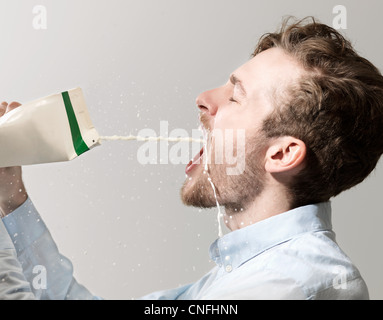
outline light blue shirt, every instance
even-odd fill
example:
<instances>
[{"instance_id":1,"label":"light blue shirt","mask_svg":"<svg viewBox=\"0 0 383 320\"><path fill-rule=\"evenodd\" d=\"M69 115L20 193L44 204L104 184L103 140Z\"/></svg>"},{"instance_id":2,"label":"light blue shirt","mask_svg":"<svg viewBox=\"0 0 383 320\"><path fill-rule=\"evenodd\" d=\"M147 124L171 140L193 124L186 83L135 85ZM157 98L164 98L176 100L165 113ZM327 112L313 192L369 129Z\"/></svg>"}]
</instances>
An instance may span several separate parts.
<instances>
[{"instance_id":1,"label":"light blue shirt","mask_svg":"<svg viewBox=\"0 0 383 320\"><path fill-rule=\"evenodd\" d=\"M210 247L210 257L217 265L207 274L195 283L186 285L179 288L151 293L141 299L333 299L369 299L368 291L365 283L356 267L337 245L331 223L331 206L329 202L296 208L246 227L229 233L216 240ZM73 267L71 262L60 254L47 228L29 198L23 205L2 220L0 224L0 299L98 299L73 278ZM44 269L45 282L34 282L40 270L39 266Z\"/></svg>"}]
</instances>

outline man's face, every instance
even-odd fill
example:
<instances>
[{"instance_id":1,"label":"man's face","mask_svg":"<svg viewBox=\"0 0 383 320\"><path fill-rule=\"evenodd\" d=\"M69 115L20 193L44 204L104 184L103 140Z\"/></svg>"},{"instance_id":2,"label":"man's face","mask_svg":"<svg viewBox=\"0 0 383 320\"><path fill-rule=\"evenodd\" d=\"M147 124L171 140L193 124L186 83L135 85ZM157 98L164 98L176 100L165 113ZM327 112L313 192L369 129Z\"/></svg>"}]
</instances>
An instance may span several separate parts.
<instances>
[{"instance_id":1,"label":"man's face","mask_svg":"<svg viewBox=\"0 0 383 320\"><path fill-rule=\"evenodd\" d=\"M295 61L278 48L272 48L257 55L232 73L227 83L220 87L203 93L197 98L197 105L201 112L201 122L204 128L212 133L210 148L204 148L202 156L205 161L198 161L198 154L186 168L187 178L181 190L181 198L186 205L202 207L212 207L216 205L213 189L208 179L210 177L216 188L217 198L220 205L240 210L247 207L264 188L266 174L264 164L268 141L263 135L261 129L263 121L274 109L272 97L276 90L279 91L284 88L299 76L300 69ZM217 155L222 154L230 147L236 155L244 157L245 167L237 174L227 175L228 169L232 165L224 157L218 161ZM240 152L240 146L245 145L245 152ZM246 139L241 138L240 131L245 133ZM206 173L204 163L209 160ZM223 139L216 138L218 132ZM217 150L224 150L220 154ZM211 158L207 159L207 153Z\"/></svg>"}]
</instances>

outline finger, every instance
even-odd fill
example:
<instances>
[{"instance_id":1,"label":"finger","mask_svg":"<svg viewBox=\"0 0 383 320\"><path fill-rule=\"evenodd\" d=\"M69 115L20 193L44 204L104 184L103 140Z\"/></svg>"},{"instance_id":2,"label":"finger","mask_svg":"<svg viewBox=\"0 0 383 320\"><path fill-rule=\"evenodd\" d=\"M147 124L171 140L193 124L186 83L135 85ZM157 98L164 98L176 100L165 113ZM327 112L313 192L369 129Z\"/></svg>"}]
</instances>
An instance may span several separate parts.
<instances>
[{"instance_id":1,"label":"finger","mask_svg":"<svg viewBox=\"0 0 383 320\"><path fill-rule=\"evenodd\" d=\"M9 104L8 105L5 112L6 113L12 110L17 108L17 107L21 106L21 104L17 102L12 102Z\"/></svg>"},{"instance_id":2,"label":"finger","mask_svg":"<svg viewBox=\"0 0 383 320\"><path fill-rule=\"evenodd\" d=\"M6 110L8 103L6 102L1 102L0 107L0 118L6 111Z\"/></svg>"}]
</instances>

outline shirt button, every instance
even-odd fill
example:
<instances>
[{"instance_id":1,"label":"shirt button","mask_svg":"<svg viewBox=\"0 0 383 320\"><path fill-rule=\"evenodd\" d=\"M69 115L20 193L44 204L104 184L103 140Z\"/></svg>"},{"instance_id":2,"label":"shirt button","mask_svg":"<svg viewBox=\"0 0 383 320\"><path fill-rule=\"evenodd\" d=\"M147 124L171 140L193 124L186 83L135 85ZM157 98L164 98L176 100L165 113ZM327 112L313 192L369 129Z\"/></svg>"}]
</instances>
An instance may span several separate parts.
<instances>
[{"instance_id":1,"label":"shirt button","mask_svg":"<svg viewBox=\"0 0 383 320\"><path fill-rule=\"evenodd\" d=\"M226 265L225 270L226 272L230 273L232 270L232 266L230 265Z\"/></svg>"}]
</instances>

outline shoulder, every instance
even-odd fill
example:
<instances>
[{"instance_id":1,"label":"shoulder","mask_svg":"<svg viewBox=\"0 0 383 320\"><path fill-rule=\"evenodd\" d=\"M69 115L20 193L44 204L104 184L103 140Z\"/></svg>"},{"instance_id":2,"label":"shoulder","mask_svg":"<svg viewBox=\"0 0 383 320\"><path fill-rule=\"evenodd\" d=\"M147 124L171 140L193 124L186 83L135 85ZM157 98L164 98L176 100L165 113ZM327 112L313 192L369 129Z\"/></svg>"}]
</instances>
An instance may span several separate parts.
<instances>
[{"instance_id":1,"label":"shoulder","mask_svg":"<svg viewBox=\"0 0 383 320\"><path fill-rule=\"evenodd\" d=\"M282 278L291 279L302 291L306 299L368 299L368 289L358 270L347 255L344 253L335 241L333 232L329 231L317 231L319 232L306 233L267 251L263 254L268 255L266 268L271 272L279 273Z\"/></svg>"}]
</instances>

